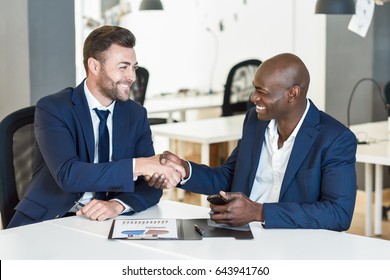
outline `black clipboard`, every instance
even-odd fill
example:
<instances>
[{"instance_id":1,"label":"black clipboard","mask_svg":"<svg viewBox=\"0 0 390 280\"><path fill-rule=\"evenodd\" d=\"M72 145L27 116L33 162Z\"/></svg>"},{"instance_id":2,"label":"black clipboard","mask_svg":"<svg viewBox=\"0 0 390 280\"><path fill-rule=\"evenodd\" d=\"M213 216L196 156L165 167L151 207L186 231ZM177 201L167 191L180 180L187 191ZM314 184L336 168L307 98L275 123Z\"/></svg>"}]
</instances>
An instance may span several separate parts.
<instances>
[{"instance_id":1,"label":"black clipboard","mask_svg":"<svg viewBox=\"0 0 390 280\"><path fill-rule=\"evenodd\" d=\"M182 219L182 228L183 226L185 240L191 240L194 235L199 239L203 238L222 237L232 237L236 239L253 239L254 237L248 225L248 230L239 230L232 227L227 228L211 226L209 222L211 219ZM195 229L195 225L202 229L203 235L200 235Z\"/></svg>"},{"instance_id":2,"label":"black clipboard","mask_svg":"<svg viewBox=\"0 0 390 280\"><path fill-rule=\"evenodd\" d=\"M236 230L231 227L227 228L211 226L208 219L176 219L177 231L177 238L164 238L163 236L159 237L159 236L140 238L113 238L113 234L116 222L122 222L124 219L116 219L118 220L113 220L108 237L108 239L116 239L139 240L201 240L202 238L223 237L232 237L236 239L253 239L253 234L248 226L248 230ZM195 224L202 230L202 236L195 228ZM138 219L125 219L130 221L133 220L140 220Z\"/></svg>"}]
</instances>

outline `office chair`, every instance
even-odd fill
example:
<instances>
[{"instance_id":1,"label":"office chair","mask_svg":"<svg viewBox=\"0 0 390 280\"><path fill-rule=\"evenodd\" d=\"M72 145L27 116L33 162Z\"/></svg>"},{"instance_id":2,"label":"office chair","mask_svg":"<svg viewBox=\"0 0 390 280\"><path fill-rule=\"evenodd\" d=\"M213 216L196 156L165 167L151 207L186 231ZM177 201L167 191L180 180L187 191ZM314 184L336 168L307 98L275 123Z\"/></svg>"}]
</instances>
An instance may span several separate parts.
<instances>
[{"instance_id":1,"label":"office chair","mask_svg":"<svg viewBox=\"0 0 390 280\"><path fill-rule=\"evenodd\" d=\"M254 76L256 70L261 63L261 61L256 59L251 59L240 62L232 67L228 74L227 80L224 89L224 95L222 109L222 116L231 116L236 114L240 114L244 113L255 105L249 100L253 89L252 83Z\"/></svg>"},{"instance_id":2,"label":"office chair","mask_svg":"<svg viewBox=\"0 0 390 280\"><path fill-rule=\"evenodd\" d=\"M149 73L147 69L142 67L138 67L136 71L136 80L133 84L130 90L130 98L140 104L143 105L145 100L146 93L149 77Z\"/></svg>"},{"instance_id":3,"label":"office chair","mask_svg":"<svg viewBox=\"0 0 390 280\"><path fill-rule=\"evenodd\" d=\"M34 156L35 141L34 128L34 120L35 106L31 106L14 112L5 117L0 123L0 209L3 226L6 229L14 213L14 209L23 195L32 176Z\"/></svg>"},{"instance_id":4,"label":"office chair","mask_svg":"<svg viewBox=\"0 0 390 280\"><path fill-rule=\"evenodd\" d=\"M387 104L390 104L390 81L388 81L384 88L384 93L385 99ZM388 218L389 220L388 215L389 217L388 212L390 212L390 205L386 206L383 206L382 209L382 220L386 220L387 222ZM389 118L390 116L390 108L387 108L388 114Z\"/></svg>"},{"instance_id":5,"label":"office chair","mask_svg":"<svg viewBox=\"0 0 390 280\"><path fill-rule=\"evenodd\" d=\"M390 81L388 81L384 88L384 93L385 99L387 104L390 104ZM387 108L388 112L388 116L390 117L390 108Z\"/></svg>"},{"instance_id":6,"label":"office chair","mask_svg":"<svg viewBox=\"0 0 390 280\"><path fill-rule=\"evenodd\" d=\"M144 105L149 78L149 72L146 68L142 67L138 67L136 71L137 78L135 82L133 84L130 91L130 98L135 101L142 105ZM150 125L160 124L167 123L167 119L163 118L148 118Z\"/></svg>"}]
</instances>

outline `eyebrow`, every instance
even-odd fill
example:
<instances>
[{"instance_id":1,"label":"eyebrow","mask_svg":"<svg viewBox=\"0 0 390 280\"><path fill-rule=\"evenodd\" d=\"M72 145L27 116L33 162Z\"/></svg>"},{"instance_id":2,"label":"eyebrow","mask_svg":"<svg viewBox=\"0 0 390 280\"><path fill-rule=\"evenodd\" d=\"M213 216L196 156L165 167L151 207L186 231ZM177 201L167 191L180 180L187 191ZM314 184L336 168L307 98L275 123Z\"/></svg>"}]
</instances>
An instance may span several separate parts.
<instances>
[{"instance_id":1,"label":"eyebrow","mask_svg":"<svg viewBox=\"0 0 390 280\"><path fill-rule=\"evenodd\" d=\"M123 62L119 62L119 64L124 64L129 66L133 65L131 63L126 61L121 61ZM139 67L137 66L139 65L137 61L134 65L134 67Z\"/></svg>"},{"instance_id":2,"label":"eyebrow","mask_svg":"<svg viewBox=\"0 0 390 280\"><path fill-rule=\"evenodd\" d=\"M257 86L253 83L255 82L252 82L253 87L256 89L264 90L265 89L260 86Z\"/></svg>"},{"instance_id":3,"label":"eyebrow","mask_svg":"<svg viewBox=\"0 0 390 280\"><path fill-rule=\"evenodd\" d=\"M268 94L270 93L268 90L261 86L256 86L253 81L252 84L256 91L260 91L265 93Z\"/></svg>"}]
</instances>

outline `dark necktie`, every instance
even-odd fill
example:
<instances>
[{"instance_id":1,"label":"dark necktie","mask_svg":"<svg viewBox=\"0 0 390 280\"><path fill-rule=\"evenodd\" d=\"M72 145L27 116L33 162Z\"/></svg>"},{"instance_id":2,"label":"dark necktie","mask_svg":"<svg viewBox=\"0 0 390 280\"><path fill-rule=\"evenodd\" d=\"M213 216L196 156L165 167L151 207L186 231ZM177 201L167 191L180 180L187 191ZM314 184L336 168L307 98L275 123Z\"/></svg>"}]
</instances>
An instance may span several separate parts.
<instances>
[{"instance_id":1,"label":"dark necktie","mask_svg":"<svg viewBox=\"0 0 390 280\"><path fill-rule=\"evenodd\" d=\"M108 116L110 112L109 110L99 110L96 108L94 109L98 116L100 121L99 126L99 130L98 151L98 162L108 162L109 160L109 135L108 128L106 123Z\"/></svg>"},{"instance_id":2,"label":"dark necktie","mask_svg":"<svg viewBox=\"0 0 390 280\"><path fill-rule=\"evenodd\" d=\"M98 161L99 163L104 162L108 162L109 160L109 135L108 128L106 123L108 116L110 112L109 110L99 110L96 108L94 109L100 121L99 126L98 152ZM96 192L95 194L95 198L98 199L102 200L106 200L106 193L104 192Z\"/></svg>"}]
</instances>

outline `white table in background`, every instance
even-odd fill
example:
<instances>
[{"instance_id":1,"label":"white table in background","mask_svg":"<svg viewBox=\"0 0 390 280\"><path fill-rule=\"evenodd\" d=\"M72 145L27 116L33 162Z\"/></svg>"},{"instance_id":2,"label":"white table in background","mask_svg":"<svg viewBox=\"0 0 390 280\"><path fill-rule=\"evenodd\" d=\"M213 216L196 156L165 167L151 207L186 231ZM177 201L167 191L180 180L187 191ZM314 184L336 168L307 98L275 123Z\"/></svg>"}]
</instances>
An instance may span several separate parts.
<instances>
[{"instance_id":1,"label":"white table in background","mask_svg":"<svg viewBox=\"0 0 390 280\"><path fill-rule=\"evenodd\" d=\"M242 128L245 114L233 116L199 120L193 121L173 123L157 125L151 127L153 136L163 136L173 140L186 141L201 144L201 163L208 165L210 164L210 144L239 140L242 135Z\"/></svg>"},{"instance_id":2,"label":"white table in background","mask_svg":"<svg viewBox=\"0 0 390 280\"><path fill-rule=\"evenodd\" d=\"M173 115L176 111L180 113L180 121L185 121L186 117L185 116L186 111L191 110L197 110L215 108L222 107L223 99L223 95L222 91L217 93L193 95L195 94L186 95L180 94L174 94L162 96L154 96L145 100L144 106L147 110L149 115L165 113L168 114L168 122L173 122Z\"/></svg>"},{"instance_id":3,"label":"white table in background","mask_svg":"<svg viewBox=\"0 0 390 280\"><path fill-rule=\"evenodd\" d=\"M370 144L359 144L357 149L356 158L356 162L364 163L365 169L365 181L366 203L366 212L365 233L368 237L372 235L372 204L373 182L375 182L375 195L374 218L374 234L379 237L382 233L382 213L383 179L383 170L384 166L390 166L390 143L388 139L387 121L383 121L381 122L375 122L353 125L350 127L360 141L366 141Z\"/></svg>"},{"instance_id":4,"label":"white table in background","mask_svg":"<svg viewBox=\"0 0 390 280\"><path fill-rule=\"evenodd\" d=\"M201 240L107 240L112 220L102 222L92 221L84 217L74 216L0 231L0 260L47 260L51 259L62 260L131 260L177 260L181 259L216 260L381 260L390 260L390 241L338 232L323 230L273 229L264 229L260 223L255 222L250 224L254 236L253 240L236 240L232 238L205 238ZM166 200L162 200L159 204L130 217L135 219L144 218L178 218L183 219L208 218L208 208Z\"/></svg>"}]
</instances>

